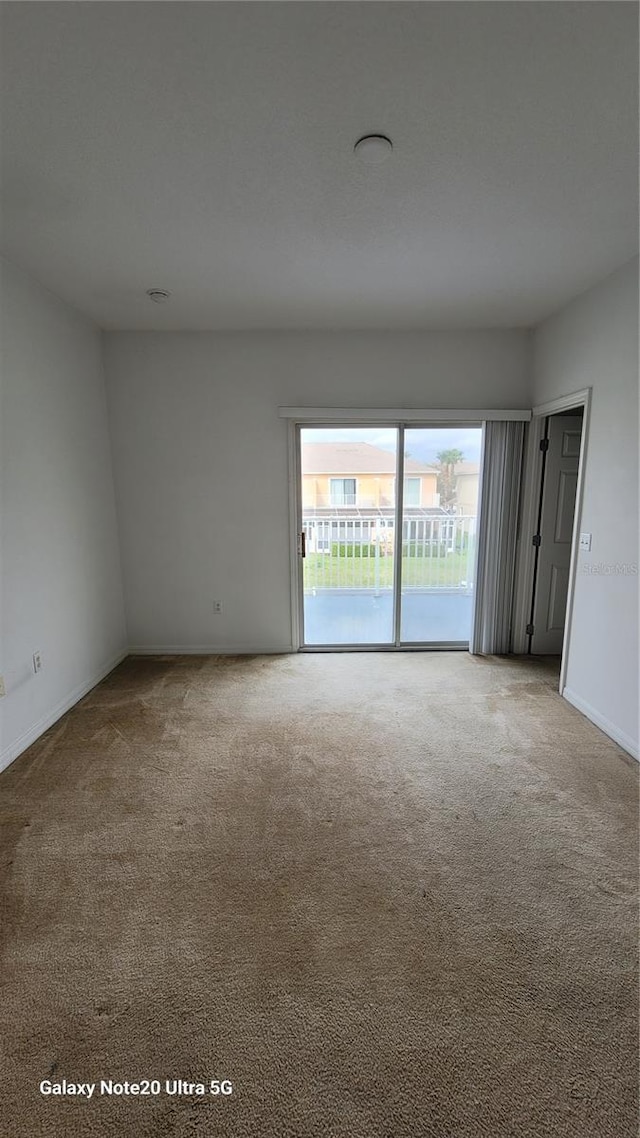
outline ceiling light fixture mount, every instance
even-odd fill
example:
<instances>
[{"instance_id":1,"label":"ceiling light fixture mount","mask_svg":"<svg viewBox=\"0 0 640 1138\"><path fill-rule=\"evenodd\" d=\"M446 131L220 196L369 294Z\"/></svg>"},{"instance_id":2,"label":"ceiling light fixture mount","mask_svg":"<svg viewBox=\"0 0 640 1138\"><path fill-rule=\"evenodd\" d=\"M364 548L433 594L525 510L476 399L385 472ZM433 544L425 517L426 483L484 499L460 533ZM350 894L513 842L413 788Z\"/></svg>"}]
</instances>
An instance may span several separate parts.
<instances>
[{"instance_id":1,"label":"ceiling light fixture mount","mask_svg":"<svg viewBox=\"0 0 640 1138\"><path fill-rule=\"evenodd\" d=\"M391 141L387 136L380 134L372 134L361 137L355 144L354 152L361 161L368 165L377 165L387 160L391 154L393 149L393 145Z\"/></svg>"},{"instance_id":2,"label":"ceiling light fixture mount","mask_svg":"<svg viewBox=\"0 0 640 1138\"><path fill-rule=\"evenodd\" d=\"M151 288L146 291L146 294L152 302L160 304L165 303L170 297L170 293L167 289Z\"/></svg>"}]
</instances>

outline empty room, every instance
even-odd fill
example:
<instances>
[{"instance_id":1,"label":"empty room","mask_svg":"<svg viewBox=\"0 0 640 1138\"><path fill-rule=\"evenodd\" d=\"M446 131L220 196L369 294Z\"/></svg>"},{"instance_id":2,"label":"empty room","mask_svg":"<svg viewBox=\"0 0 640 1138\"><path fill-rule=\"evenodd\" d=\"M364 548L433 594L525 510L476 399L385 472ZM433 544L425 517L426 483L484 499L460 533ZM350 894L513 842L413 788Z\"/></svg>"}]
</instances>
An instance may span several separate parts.
<instances>
[{"instance_id":1,"label":"empty room","mask_svg":"<svg viewBox=\"0 0 640 1138\"><path fill-rule=\"evenodd\" d=\"M638 6L635 2L444 2L0 0L1 65L0 616L1 1135L14 1138L633 1138L638 1118Z\"/></svg>"}]
</instances>

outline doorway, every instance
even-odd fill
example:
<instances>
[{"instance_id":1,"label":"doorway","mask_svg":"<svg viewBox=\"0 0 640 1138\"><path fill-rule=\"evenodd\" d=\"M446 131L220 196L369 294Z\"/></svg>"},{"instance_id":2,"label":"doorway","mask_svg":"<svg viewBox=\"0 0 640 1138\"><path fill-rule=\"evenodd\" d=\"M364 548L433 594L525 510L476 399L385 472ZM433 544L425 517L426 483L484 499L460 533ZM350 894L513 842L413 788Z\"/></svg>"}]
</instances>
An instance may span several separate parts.
<instances>
[{"instance_id":1,"label":"doorway","mask_svg":"<svg viewBox=\"0 0 640 1138\"><path fill-rule=\"evenodd\" d=\"M517 654L536 654L533 638L535 630L534 613L550 625L562 625L562 637L558 628L552 655L558 655L558 643L561 638L558 692L564 692L572 628L573 603L580 542L589 542L589 534L580 534L583 491L588 448L591 388L585 388L559 397L544 404L534 406L526 438L523 492L519 522L519 537L515 595L513 613L511 651ZM556 613L545 612L540 600L543 595L543 589L538 593L538 580L534 581L536 563L540 570L540 550L543 546L539 528L542 520L541 508L544 490L543 469L547 467L545 455L549 453L544 442L552 423L568 426L566 430L576 430L568 422L573 416L580 419L580 443L571 530L568 573L565 577L566 597L561 572L556 572L556 582L562 589L555 604ZM567 517L558 524L558 532L566 537ZM547 483L548 502L553 501L550 478ZM575 437L564 450L574 450L576 441ZM557 511L560 515L570 513L565 510Z\"/></svg>"},{"instance_id":2,"label":"doorway","mask_svg":"<svg viewBox=\"0 0 640 1138\"><path fill-rule=\"evenodd\" d=\"M528 654L561 656L564 638L581 447L583 423L583 408L575 408L547 416L544 423L544 434L541 444L542 456L537 531L534 537L534 561L530 621L527 627Z\"/></svg>"},{"instance_id":3,"label":"doorway","mask_svg":"<svg viewBox=\"0 0 640 1138\"><path fill-rule=\"evenodd\" d=\"M393 423L369 425L296 426L298 500L296 570L299 604L300 645L303 649L414 648L468 648L472 621L482 429L480 424L418 426Z\"/></svg>"}]
</instances>

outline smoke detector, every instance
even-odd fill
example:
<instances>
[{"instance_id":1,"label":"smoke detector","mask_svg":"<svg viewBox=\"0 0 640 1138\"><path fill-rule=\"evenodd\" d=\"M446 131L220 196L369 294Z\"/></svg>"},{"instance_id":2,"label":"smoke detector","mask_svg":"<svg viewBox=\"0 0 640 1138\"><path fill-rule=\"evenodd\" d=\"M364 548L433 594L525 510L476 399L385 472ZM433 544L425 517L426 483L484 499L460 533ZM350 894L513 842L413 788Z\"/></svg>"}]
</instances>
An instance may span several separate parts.
<instances>
[{"instance_id":1,"label":"smoke detector","mask_svg":"<svg viewBox=\"0 0 640 1138\"><path fill-rule=\"evenodd\" d=\"M146 294L152 302L159 304L164 303L169 299L171 294L168 290L164 289L153 288L147 290Z\"/></svg>"},{"instance_id":2,"label":"smoke detector","mask_svg":"<svg viewBox=\"0 0 640 1138\"><path fill-rule=\"evenodd\" d=\"M363 137L357 141L354 147L354 152L361 161L368 165L377 165L382 163L388 159L391 154L393 149L393 145L390 139L386 136L379 134L371 134Z\"/></svg>"}]
</instances>

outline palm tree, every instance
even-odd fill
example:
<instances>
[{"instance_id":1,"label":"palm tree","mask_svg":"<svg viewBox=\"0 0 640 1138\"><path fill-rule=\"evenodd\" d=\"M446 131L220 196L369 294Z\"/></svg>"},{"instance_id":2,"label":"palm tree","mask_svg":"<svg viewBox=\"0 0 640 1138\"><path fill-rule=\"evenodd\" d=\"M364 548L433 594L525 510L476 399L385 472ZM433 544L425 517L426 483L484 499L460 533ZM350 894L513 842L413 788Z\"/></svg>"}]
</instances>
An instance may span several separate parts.
<instances>
[{"instance_id":1,"label":"palm tree","mask_svg":"<svg viewBox=\"0 0 640 1138\"><path fill-rule=\"evenodd\" d=\"M452 511L455 506L456 496L455 473L455 466L465 460L463 452L456 448L439 451L436 456L440 467L438 474L438 490L440 497L440 504L444 510Z\"/></svg>"}]
</instances>

